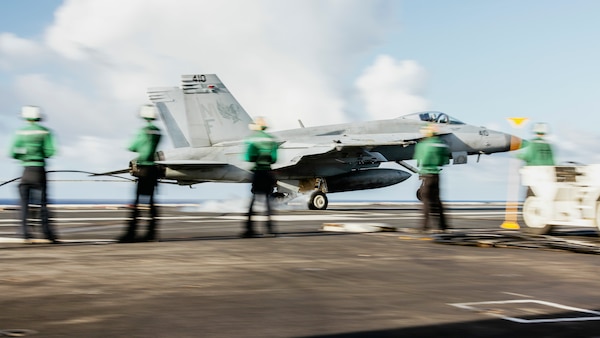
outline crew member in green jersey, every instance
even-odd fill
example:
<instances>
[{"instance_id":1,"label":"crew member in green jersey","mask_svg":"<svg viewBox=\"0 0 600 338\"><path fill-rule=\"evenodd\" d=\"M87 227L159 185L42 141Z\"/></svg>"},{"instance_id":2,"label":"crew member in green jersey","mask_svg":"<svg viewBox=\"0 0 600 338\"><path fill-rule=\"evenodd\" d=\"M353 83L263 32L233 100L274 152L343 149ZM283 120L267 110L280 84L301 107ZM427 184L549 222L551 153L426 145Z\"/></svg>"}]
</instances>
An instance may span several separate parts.
<instances>
[{"instance_id":1,"label":"crew member in green jersey","mask_svg":"<svg viewBox=\"0 0 600 338\"><path fill-rule=\"evenodd\" d=\"M161 130L152 123L157 117L156 107L152 105L145 105L140 108L140 117L144 119L147 123L138 133L128 150L138 153L138 157L135 163L136 171L134 174L138 177L136 188L136 195L126 233L117 240L122 243L129 243L139 241L153 241L157 240L157 219L158 213L157 208L154 202L155 189L159 178L159 170L155 163L155 158L156 150L161 138ZM150 211L150 217L146 235L140 238L136 238L136 233L140 211L139 206L141 197L147 197Z\"/></svg>"},{"instance_id":2,"label":"crew member in green jersey","mask_svg":"<svg viewBox=\"0 0 600 338\"><path fill-rule=\"evenodd\" d=\"M449 227L445 218L443 205L440 196L440 182L439 175L442 166L449 163L450 153L448 146L436 135L436 130L434 126L426 126L421 129L424 138L418 142L415 148L414 159L416 159L422 184L420 188L420 195L423 206L422 232L429 230L429 221L432 216L437 216L439 229L445 232Z\"/></svg>"},{"instance_id":3,"label":"crew member in green jersey","mask_svg":"<svg viewBox=\"0 0 600 338\"><path fill-rule=\"evenodd\" d=\"M32 241L33 237L28 227L27 221L30 201L40 204L40 215L42 230L46 238L53 243L59 243L57 236L49 220L47 204L47 182L45 166L46 164L46 159L52 157L56 153L56 148L53 135L51 130L39 124L42 118L40 108L36 106L23 106L21 112L22 117L29 122L27 125L16 132L10 151L11 157L20 161L24 169L19 186L22 235L26 242ZM32 197L39 195L39 201L32 201Z\"/></svg>"},{"instance_id":4,"label":"crew member in green jersey","mask_svg":"<svg viewBox=\"0 0 600 338\"><path fill-rule=\"evenodd\" d=\"M253 206L257 195L264 195L267 214L267 221L266 226L269 233L273 236L277 236L271 217L271 211L270 196L275 186L277 181L272 171L271 165L277 161L278 144L273 136L266 132L267 126L266 121L262 118L256 118L253 124L250 124L250 129L254 131L250 137L246 139L246 145L245 160L254 163L253 172L253 178L251 191L252 197L249 208L248 217L245 230L241 236L247 238L258 236L252 224Z\"/></svg>"},{"instance_id":5,"label":"crew member in green jersey","mask_svg":"<svg viewBox=\"0 0 600 338\"><path fill-rule=\"evenodd\" d=\"M533 128L533 130L535 137L528 141L524 142L522 152L518 153L517 157L525 162L525 166L554 166L555 164L553 151L551 145L545 138L548 132L548 126L544 123L536 123Z\"/></svg>"}]
</instances>

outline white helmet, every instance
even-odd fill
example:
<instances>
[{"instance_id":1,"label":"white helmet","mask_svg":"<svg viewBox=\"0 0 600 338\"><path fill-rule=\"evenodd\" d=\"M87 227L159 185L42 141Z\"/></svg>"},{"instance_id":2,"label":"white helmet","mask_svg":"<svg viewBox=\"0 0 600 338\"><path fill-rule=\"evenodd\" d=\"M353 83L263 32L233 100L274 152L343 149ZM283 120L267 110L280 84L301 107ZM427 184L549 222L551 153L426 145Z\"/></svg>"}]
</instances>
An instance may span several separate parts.
<instances>
[{"instance_id":1,"label":"white helmet","mask_svg":"<svg viewBox=\"0 0 600 338\"><path fill-rule=\"evenodd\" d=\"M39 107L35 106L23 106L21 110L21 116L25 119L31 121L37 121L41 120L41 110Z\"/></svg>"},{"instance_id":2,"label":"white helmet","mask_svg":"<svg viewBox=\"0 0 600 338\"><path fill-rule=\"evenodd\" d=\"M549 129L548 125L545 123L536 123L533 127L533 132L536 134L540 135L544 135L548 133Z\"/></svg>"},{"instance_id":3,"label":"white helmet","mask_svg":"<svg viewBox=\"0 0 600 338\"><path fill-rule=\"evenodd\" d=\"M149 105L143 105L140 109L139 113L141 117L147 120L155 120L157 117L157 110L155 106L153 105L147 104Z\"/></svg>"}]
</instances>

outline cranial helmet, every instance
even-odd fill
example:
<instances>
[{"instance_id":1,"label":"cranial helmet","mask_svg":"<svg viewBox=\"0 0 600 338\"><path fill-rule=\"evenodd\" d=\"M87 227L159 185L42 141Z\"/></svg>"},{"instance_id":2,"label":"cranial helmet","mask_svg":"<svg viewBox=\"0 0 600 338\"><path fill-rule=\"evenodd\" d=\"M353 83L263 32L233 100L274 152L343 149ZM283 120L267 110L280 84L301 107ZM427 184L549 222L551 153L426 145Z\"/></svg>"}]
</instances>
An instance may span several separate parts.
<instances>
[{"instance_id":1,"label":"cranial helmet","mask_svg":"<svg viewBox=\"0 0 600 338\"><path fill-rule=\"evenodd\" d=\"M23 106L21 110L21 116L25 119L29 121L37 121L41 120L41 110L39 107L35 106Z\"/></svg>"},{"instance_id":2,"label":"cranial helmet","mask_svg":"<svg viewBox=\"0 0 600 338\"><path fill-rule=\"evenodd\" d=\"M544 135L548 133L549 129L547 124L545 123L536 123L533 127L533 132L536 134L540 135Z\"/></svg>"},{"instance_id":3,"label":"cranial helmet","mask_svg":"<svg viewBox=\"0 0 600 338\"><path fill-rule=\"evenodd\" d=\"M253 130L263 130L267 129L267 125L266 120L262 117L257 117L254 121L254 122L249 125L250 129Z\"/></svg>"},{"instance_id":4,"label":"cranial helmet","mask_svg":"<svg viewBox=\"0 0 600 338\"><path fill-rule=\"evenodd\" d=\"M149 105L145 105L141 106L139 113L141 118L148 120L155 120L157 117L157 110L155 106L153 105L147 104Z\"/></svg>"}]
</instances>

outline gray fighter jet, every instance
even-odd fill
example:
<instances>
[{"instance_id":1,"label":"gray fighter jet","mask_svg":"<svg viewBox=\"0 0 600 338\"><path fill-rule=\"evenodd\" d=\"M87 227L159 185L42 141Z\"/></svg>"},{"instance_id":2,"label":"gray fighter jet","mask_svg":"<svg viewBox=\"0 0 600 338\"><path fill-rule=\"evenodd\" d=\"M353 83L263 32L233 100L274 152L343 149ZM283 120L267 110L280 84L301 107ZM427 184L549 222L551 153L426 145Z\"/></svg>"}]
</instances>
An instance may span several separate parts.
<instances>
[{"instance_id":1,"label":"gray fighter jet","mask_svg":"<svg viewBox=\"0 0 600 338\"><path fill-rule=\"evenodd\" d=\"M416 169L403 161L412 159L416 142L421 138L420 129L427 124L436 124L440 136L451 148L453 164L467 163L467 155L479 155L520 149L521 139L512 135L466 124L444 113L438 112L420 112L399 117L394 119L301 128L272 133L280 143L278 161L273 166L278 182L273 195L285 201L301 194L311 194L307 207L314 210L325 210L328 204L327 193L379 188L399 183L409 178L412 173L402 170L387 168L378 168L383 162L395 162L416 174ZM191 185L204 182L234 182L247 183L251 181L251 164L242 160L245 149L244 139L250 132L248 125L253 121L215 74L182 75L182 87L148 88L149 99L156 105L174 146L171 150L157 152L158 164L162 169L162 180L181 185ZM131 161L129 171L134 177L137 172L136 162Z\"/></svg>"}]
</instances>

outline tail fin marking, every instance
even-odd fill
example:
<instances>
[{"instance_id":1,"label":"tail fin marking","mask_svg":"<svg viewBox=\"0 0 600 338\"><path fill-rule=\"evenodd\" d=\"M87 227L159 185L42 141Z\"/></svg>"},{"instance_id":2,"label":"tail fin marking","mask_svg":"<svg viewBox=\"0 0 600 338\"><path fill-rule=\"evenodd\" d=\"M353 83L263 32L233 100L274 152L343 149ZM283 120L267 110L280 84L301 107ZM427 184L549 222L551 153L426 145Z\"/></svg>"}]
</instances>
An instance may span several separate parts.
<instances>
[{"instance_id":1,"label":"tail fin marking","mask_svg":"<svg viewBox=\"0 0 600 338\"><path fill-rule=\"evenodd\" d=\"M168 133L175 147L204 147L223 142L240 140L249 133L248 125L253 121L250 117L220 80L214 73L204 75L183 75L181 88L174 87L164 88L149 88L148 93L151 101L155 103L159 111Z\"/></svg>"},{"instance_id":2,"label":"tail fin marking","mask_svg":"<svg viewBox=\"0 0 600 338\"><path fill-rule=\"evenodd\" d=\"M249 133L248 125L253 121L217 76L213 74L208 74L204 75L182 75L182 87L184 95L188 121L190 125L190 133L192 136L192 146L196 146L196 136L201 131L204 133L203 137L207 137L210 145L222 142L238 140Z\"/></svg>"}]
</instances>

